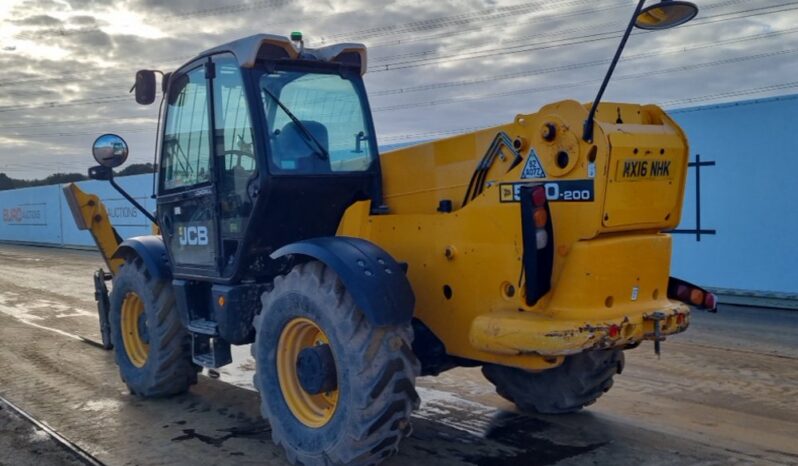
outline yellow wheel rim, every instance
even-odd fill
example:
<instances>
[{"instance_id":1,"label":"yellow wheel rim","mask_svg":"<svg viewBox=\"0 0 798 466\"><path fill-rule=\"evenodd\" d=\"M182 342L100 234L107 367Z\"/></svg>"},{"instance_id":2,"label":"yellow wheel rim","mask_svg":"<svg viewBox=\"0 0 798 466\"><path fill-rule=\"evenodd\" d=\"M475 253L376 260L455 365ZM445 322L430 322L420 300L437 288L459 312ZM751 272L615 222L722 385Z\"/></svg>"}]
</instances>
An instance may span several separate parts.
<instances>
[{"instance_id":1,"label":"yellow wheel rim","mask_svg":"<svg viewBox=\"0 0 798 466\"><path fill-rule=\"evenodd\" d=\"M130 361L135 367L140 368L145 365L148 357L149 347L149 339L146 324L146 316L144 312L144 305L139 295L134 292L128 292L124 299L121 308L121 331L125 350Z\"/></svg>"},{"instance_id":2,"label":"yellow wheel rim","mask_svg":"<svg viewBox=\"0 0 798 466\"><path fill-rule=\"evenodd\" d=\"M290 410L297 419L305 425L312 428L319 428L328 423L334 414L338 403L339 392L337 388L332 391L314 395L305 391L299 381L296 365L299 354L303 349L317 345L329 344L329 339L321 328L312 321L306 318L295 318L285 326L279 338L277 360L277 370L280 387L284 398Z\"/></svg>"}]
</instances>

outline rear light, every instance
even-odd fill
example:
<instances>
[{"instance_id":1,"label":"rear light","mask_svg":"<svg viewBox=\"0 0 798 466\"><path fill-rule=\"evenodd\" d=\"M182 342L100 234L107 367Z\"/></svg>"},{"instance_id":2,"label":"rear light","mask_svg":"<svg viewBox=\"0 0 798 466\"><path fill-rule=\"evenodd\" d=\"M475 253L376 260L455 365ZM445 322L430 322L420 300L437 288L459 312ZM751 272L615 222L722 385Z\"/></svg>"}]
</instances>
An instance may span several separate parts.
<instances>
[{"instance_id":1,"label":"rear light","mask_svg":"<svg viewBox=\"0 0 798 466\"><path fill-rule=\"evenodd\" d=\"M676 296L680 301L686 302L689 300L690 296L690 288L687 286L683 285L679 285L677 289Z\"/></svg>"},{"instance_id":2,"label":"rear light","mask_svg":"<svg viewBox=\"0 0 798 466\"><path fill-rule=\"evenodd\" d=\"M533 188L532 193L533 205L536 207L543 207L546 202L546 197L545 188L541 186Z\"/></svg>"},{"instance_id":3,"label":"rear light","mask_svg":"<svg viewBox=\"0 0 798 466\"><path fill-rule=\"evenodd\" d=\"M690 301L693 305L700 306L704 303L704 292L698 289L693 289L690 294Z\"/></svg>"},{"instance_id":4,"label":"rear light","mask_svg":"<svg viewBox=\"0 0 798 466\"><path fill-rule=\"evenodd\" d=\"M534 216L535 224L536 228L541 229L545 228L548 220L548 215L544 207L539 208L535 209Z\"/></svg>"},{"instance_id":5,"label":"rear light","mask_svg":"<svg viewBox=\"0 0 798 466\"><path fill-rule=\"evenodd\" d=\"M704 299L704 306L708 309L716 309L717 307L717 297L712 293L706 293L706 295Z\"/></svg>"},{"instance_id":6,"label":"rear light","mask_svg":"<svg viewBox=\"0 0 798 466\"><path fill-rule=\"evenodd\" d=\"M676 321L678 325L683 325L686 319L686 318L685 314L678 314L676 317Z\"/></svg>"},{"instance_id":7,"label":"rear light","mask_svg":"<svg viewBox=\"0 0 798 466\"><path fill-rule=\"evenodd\" d=\"M544 249L548 243L548 236L546 230L540 229L536 231L536 248L539 250Z\"/></svg>"},{"instance_id":8,"label":"rear light","mask_svg":"<svg viewBox=\"0 0 798 466\"><path fill-rule=\"evenodd\" d=\"M520 200L523 240L523 270L526 281L526 304L532 306L550 290L553 259L553 238L551 216L547 200L546 191L542 185L529 185L520 187Z\"/></svg>"},{"instance_id":9,"label":"rear light","mask_svg":"<svg viewBox=\"0 0 798 466\"><path fill-rule=\"evenodd\" d=\"M683 280L670 276L668 286L668 298L672 299L713 312L717 312L717 299L715 295L697 286Z\"/></svg>"},{"instance_id":10,"label":"rear light","mask_svg":"<svg viewBox=\"0 0 798 466\"><path fill-rule=\"evenodd\" d=\"M614 324L609 327L608 331L608 335L612 338L616 338L620 333L620 327Z\"/></svg>"}]
</instances>

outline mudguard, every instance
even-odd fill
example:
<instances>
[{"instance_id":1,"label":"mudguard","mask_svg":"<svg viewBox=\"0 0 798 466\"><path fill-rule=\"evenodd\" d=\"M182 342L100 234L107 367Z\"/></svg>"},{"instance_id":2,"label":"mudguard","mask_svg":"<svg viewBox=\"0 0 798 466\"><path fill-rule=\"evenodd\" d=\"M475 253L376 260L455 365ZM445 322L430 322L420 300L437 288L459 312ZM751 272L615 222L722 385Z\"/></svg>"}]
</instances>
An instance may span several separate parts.
<instances>
[{"instance_id":1,"label":"mudguard","mask_svg":"<svg viewBox=\"0 0 798 466\"><path fill-rule=\"evenodd\" d=\"M415 304L415 298L410 284L401 265L384 250L371 242L358 238L340 237L324 237L301 241L284 246L270 256L275 259L290 255L297 255L318 260L335 270L358 306L372 325L379 326L404 324L411 321Z\"/></svg>"},{"instance_id":2,"label":"mudguard","mask_svg":"<svg viewBox=\"0 0 798 466\"><path fill-rule=\"evenodd\" d=\"M160 236L152 235L148 235L129 238L122 242L112 256L113 258L124 259L129 254L135 254L142 258L147 270L151 273L153 277L159 280L166 280L171 281L172 275L168 260L168 255L163 241Z\"/></svg>"}]
</instances>

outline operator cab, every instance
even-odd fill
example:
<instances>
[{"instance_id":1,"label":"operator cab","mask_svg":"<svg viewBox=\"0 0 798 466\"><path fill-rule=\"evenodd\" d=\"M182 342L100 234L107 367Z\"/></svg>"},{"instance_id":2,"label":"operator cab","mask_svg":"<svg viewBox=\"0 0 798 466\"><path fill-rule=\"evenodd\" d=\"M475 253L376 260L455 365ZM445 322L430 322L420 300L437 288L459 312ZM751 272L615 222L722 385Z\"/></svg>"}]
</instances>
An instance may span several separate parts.
<instances>
[{"instance_id":1,"label":"operator cab","mask_svg":"<svg viewBox=\"0 0 798 466\"><path fill-rule=\"evenodd\" d=\"M375 210L381 206L380 171L374 128L362 76L366 69L366 48L359 44L339 44L316 49L305 49L300 36L289 38L259 34L208 50L164 78L165 99L160 149L157 217L177 278L230 283L274 275L281 266L267 257L281 246L301 240L334 235L344 211L356 201L370 199ZM137 87L137 100L152 103L155 94L141 97ZM138 79L146 92L153 82Z\"/></svg>"}]
</instances>

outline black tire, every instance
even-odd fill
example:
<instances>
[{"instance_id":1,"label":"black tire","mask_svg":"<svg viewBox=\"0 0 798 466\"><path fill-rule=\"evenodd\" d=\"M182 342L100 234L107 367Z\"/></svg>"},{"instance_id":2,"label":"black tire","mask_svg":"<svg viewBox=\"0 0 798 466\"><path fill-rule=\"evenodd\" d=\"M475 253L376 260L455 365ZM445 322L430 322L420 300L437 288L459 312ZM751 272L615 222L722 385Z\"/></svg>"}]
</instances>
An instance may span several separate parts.
<instances>
[{"instance_id":1,"label":"black tire","mask_svg":"<svg viewBox=\"0 0 798 466\"><path fill-rule=\"evenodd\" d=\"M275 278L273 291L264 294L262 311L255 319L256 341L252 348L256 363L255 385L261 396L261 412L271 425L273 442L283 447L290 462L307 466L348 464L359 465L376 464L395 453L401 440L411 433L410 413L419 406L419 398L415 390L415 379L421 368L411 349L412 325L373 327L358 308L335 272L320 262L311 262L295 266L289 274ZM329 420L319 427L309 427L294 415L281 389L277 365L278 352L287 350L277 347L284 330L297 319L308 319L326 334L335 363L337 374L338 402Z\"/></svg>"},{"instance_id":2,"label":"black tire","mask_svg":"<svg viewBox=\"0 0 798 466\"><path fill-rule=\"evenodd\" d=\"M482 372L490 382L494 384L499 395L512 402L523 412L531 414L559 414L575 412L593 403L612 387L614 375L622 372L624 365L624 353L620 350L602 350L585 352L567 357L560 367L535 373L520 369L491 364L483 366Z\"/></svg>"},{"instance_id":3,"label":"black tire","mask_svg":"<svg viewBox=\"0 0 798 466\"><path fill-rule=\"evenodd\" d=\"M146 268L141 258L137 256L128 258L114 277L112 290L110 296L110 313L111 334L115 355L121 378L133 394L148 398L172 396L187 391L189 387L197 382L197 374L201 367L192 364L190 337L179 319L174 292L170 282L153 278ZM125 341L122 334L122 306L125 299L131 293L137 294L143 306L148 346L145 362L142 367L137 367L132 361L125 347Z\"/></svg>"}]
</instances>

